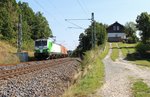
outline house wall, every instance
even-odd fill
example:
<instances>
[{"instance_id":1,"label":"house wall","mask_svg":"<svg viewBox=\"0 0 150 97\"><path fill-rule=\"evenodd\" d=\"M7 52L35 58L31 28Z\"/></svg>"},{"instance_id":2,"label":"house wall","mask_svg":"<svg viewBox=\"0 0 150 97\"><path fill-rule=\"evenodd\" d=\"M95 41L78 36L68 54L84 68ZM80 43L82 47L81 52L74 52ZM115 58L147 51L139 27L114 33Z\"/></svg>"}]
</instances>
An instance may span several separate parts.
<instances>
[{"instance_id":1,"label":"house wall","mask_svg":"<svg viewBox=\"0 0 150 97\"><path fill-rule=\"evenodd\" d=\"M123 39L127 38L126 37L125 33L108 33L108 38L111 37L121 37Z\"/></svg>"}]
</instances>

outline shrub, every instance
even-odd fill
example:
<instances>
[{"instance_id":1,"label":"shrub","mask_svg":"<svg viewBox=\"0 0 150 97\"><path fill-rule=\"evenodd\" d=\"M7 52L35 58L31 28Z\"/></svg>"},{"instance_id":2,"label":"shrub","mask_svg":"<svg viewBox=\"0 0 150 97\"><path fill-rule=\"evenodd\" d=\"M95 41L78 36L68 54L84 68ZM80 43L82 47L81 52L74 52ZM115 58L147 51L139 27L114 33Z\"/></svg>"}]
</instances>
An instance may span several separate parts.
<instances>
[{"instance_id":1,"label":"shrub","mask_svg":"<svg viewBox=\"0 0 150 97\"><path fill-rule=\"evenodd\" d=\"M142 55L142 56L147 57L150 55L149 50L150 52L150 44L146 44L140 43L136 46L136 51Z\"/></svg>"},{"instance_id":2,"label":"shrub","mask_svg":"<svg viewBox=\"0 0 150 97\"><path fill-rule=\"evenodd\" d=\"M136 35L132 35L134 36L128 38L128 43L137 43L139 40L137 36Z\"/></svg>"}]
</instances>

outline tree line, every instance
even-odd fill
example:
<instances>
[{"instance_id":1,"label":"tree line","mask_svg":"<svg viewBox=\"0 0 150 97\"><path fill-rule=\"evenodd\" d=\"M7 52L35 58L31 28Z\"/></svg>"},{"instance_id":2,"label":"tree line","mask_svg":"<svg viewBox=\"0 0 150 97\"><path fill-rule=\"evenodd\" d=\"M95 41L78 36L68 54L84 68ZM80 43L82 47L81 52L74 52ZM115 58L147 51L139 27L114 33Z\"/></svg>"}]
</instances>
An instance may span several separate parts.
<instances>
[{"instance_id":1,"label":"tree line","mask_svg":"<svg viewBox=\"0 0 150 97\"><path fill-rule=\"evenodd\" d=\"M22 34L23 44L23 48L25 49L30 47L27 46L31 46L31 42L33 46L33 40L40 38L47 38L52 35L52 32L49 26L48 22L41 12L34 12L31 7L29 7L28 3L24 2L23 3L19 2L17 4L16 0L0 0L0 39L6 40L11 42L14 45L16 45L17 41L18 26L19 16L21 13L22 17L22 28L23 36Z\"/></svg>"},{"instance_id":2,"label":"tree line","mask_svg":"<svg viewBox=\"0 0 150 97\"><path fill-rule=\"evenodd\" d=\"M141 14L137 16L136 21L136 23L130 22L126 23L125 28L125 30L128 40L134 42L132 43L136 43L138 40L136 35L136 31L139 31L140 33L140 37L141 37L139 42L138 43L137 47L136 45L136 50L137 52L135 53L141 54L139 55L143 58L148 58L146 57L150 58L150 14L149 14L146 12L142 12Z\"/></svg>"},{"instance_id":3,"label":"tree line","mask_svg":"<svg viewBox=\"0 0 150 97\"><path fill-rule=\"evenodd\" d=\"M95 45L103 49L104 45L105 46L107 39L107 34L106 27L108 27L104 24L94 21L86 30L85 28L85 31L79 35L79 44L74 52L74 55L77 56L83 56L86 51L93 49L93 45ZM93 39L93 36L95 36L95 39ZM93 28L94 26L94 30ZM93 42L94 41L96 42Z\"/></svg>"},{"instance_id":4,"label":"tree line","mask_svg":"<svg viewBox=\"0 0 150 97\"><path fill-rule=\"evenodd\" d=\"M141 14L137 16L136 21L136 23L132 22L127 22L125 25L125 32L127 37L130 41L137 42L136 37L136 31L138 30L140 33L140 35L142 43L147 44L149 44L150 42L150 14L149 14L146 12L142 12Z\"/></svg>"},{"instance_id":5,"label":"tree line","mask_svg":"<svg viewBox=\"0 0 150 97\"><path fill-rule=\"evenodd\" d=\"M138 15L136 20L137 24L136 25L138 30L140 31L141 41L137 46L136 49L138 53L141 53L139 54L143 57L150 58L150 14L146 13L148 12L144 12L142 13L139 15Z\"/></svg>"},{"instance_id":6,"label":"tree line","mask_svg":"<svg viewBox=\"0 0 150 97\"><path fill-rule=\"evenodd\" d=\"M126 34L126 38L127 38L125 42L130 43L136 43L139 42L137 46L136 48L137 52L143 55L147 55L146 51L147 52L150 52L150 14L149 14L146 12L142 12L141 14L137 16L136 21L136 23L132 22L128 22L124 25L125 29L124 31ZM93 28L93 24L92 24L86 29L85 30L85 31L79 35L79 44L75 50L74 53L75 54L78 56L77 54L82 54L87 51L92 49L92 38ZM95 45L96 45L102 48L104 47L107 40L107 33L106 28L109 27L105 24L99 23L95 21L95 25L96 39ZM139 39L136 34L137 31L141 32L140 33L140 37L141 35L140 43L139 40Z\"/></svg>"}]
</instances>

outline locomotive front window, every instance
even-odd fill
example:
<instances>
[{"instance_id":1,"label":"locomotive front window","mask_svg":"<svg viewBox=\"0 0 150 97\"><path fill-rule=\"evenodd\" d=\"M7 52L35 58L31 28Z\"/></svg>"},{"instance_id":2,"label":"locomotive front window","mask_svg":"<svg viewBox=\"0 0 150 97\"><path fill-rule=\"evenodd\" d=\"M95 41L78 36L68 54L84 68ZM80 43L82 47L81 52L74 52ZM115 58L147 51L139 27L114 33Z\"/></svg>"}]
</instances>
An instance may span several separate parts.
<instances>
[{"instance_id":1,"label":"locomotive front window","mask_svg":"<svg viewBox=\"0 0 150 97\"><path fill-rule=\"evenodd\" d=\"M46 46L47 45L47 41L45 40L39 40L41 41L36 41L35 44L36 47L41 46Z\"/></svg>"}]
</instances>

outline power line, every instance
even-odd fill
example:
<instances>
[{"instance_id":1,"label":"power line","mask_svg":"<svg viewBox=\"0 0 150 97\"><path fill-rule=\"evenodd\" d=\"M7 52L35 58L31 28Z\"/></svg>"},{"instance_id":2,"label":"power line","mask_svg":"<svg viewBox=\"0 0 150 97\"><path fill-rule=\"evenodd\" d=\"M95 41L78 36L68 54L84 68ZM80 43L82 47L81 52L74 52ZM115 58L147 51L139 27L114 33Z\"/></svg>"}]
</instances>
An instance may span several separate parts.
<instances>
[{"instance_id":1,"label":"power line","mask_svg":"<svg viewBox=\"0 0 150 97\"><path fill-rule=\"evenodd\" d=\"M96 40L96 31L95 26L94 13L91 14L91 19L66 19L64 20L74 25L75 26L77 26L75 27L69 27L72 28L76 28L76 27L78 28L82 28L82 27L78 25L68 21L73 20L91 20L92 29L91 34L92 37L91 38L92 48L95 48Z\"/></svg>"},{"instance_id":2,"label":"power line","mask_svg":"<svg viewBox=\"0 0 150 97\"><path fill-rule=\"evenodd\" d=\"M90 19L65 19L65 21L72 20L92 20Z\"/></svg>"},{"instance_id":3,"label":"power line","mask_svg":"<svg viewBox=\"0 0 150 97\"><path fill-rule=\"evenodd\" d=\"M84 0L80 0L82 1L82 3L87 11L87 12L91 13L91 12L87 6L86 5Z\"/></svg>"},{"instance_id":4,"label":"power line","mask_svg":"<svg viewBox=\"0 0 150 97\"><path fill-rule=\"evenodd\" d=\"M51 13L46 10L45 9L37 0L34 1L44 10L44 11L48 13L55 19L52 15Z\"/></svg>"},{"instance_id":5,"label":"power line","mask_svg":"<svg viewBox=\"0 0 150 97\"><path fill-rule=\"evenodd\" d=\"M53 19L57 22L58 22L58 24L62 25L52 14L48 11L36 0L34 0L36 3L37 4L47 13L49 13Z\"/></svg>"},{"instance_id":6,"label":"power line","mask_svg":"<svg viewBox=\"0 0 150 97\"><path fill-rule=\"evenodd\" d=\"M52 3L48 3L56 9L54 10L57 10L60 15L59 16L61 15L64 19L65 19L65 18L61 11L51 2Z\"/></svg>"},{"instance_id":7,"label":"power line","mask_svg":"<svg viewBox=\"0 0 150 97\"><path fill-rule=\"evenodd\" d=\"M85 14L88 15L88 13L82 5L80 1L78 0L76 0L79 5Z\"/></svg>"},{"instance_id":8,"label":"power line","mask_svg":"<svg viewBox=\"0 0 150 97\"><path fill-rule=\"evenodd\" d=\"M68 27L71 28L82 29L86 29L74 23L73 23L69 21L73 19L66 19L64 20L71 24L77 27Z\"/></svg>"}]
</instances>

